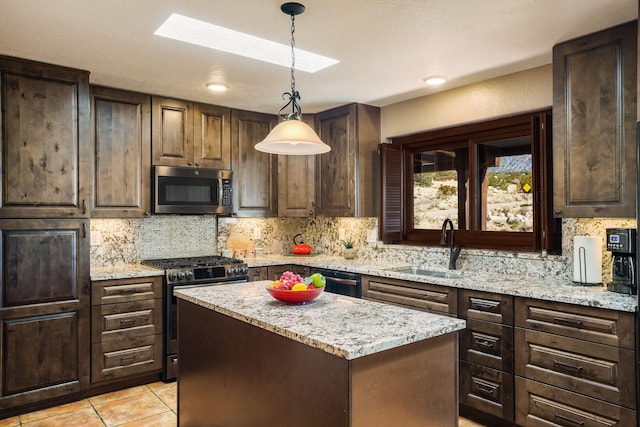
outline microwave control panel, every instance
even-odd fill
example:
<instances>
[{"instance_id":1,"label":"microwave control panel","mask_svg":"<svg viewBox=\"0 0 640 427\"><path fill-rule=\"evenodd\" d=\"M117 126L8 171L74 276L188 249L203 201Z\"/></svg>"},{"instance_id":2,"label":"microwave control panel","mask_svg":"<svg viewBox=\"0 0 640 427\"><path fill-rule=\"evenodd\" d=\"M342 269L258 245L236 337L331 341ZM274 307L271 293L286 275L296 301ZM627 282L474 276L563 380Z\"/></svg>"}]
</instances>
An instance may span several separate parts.
<instances>
[{"instance_id":1,"label":"microwave control panel","mask_svg":"<svg viewBox=\"0 0 640 427\"><path fill-rule=\"evenodd\" d=\"M221 183L222 187L221 191L222 195L221 205L224 206L232 206L232 184L230 179L223 179L221 180L222 184Z\"/></svg>"}]
</instances>

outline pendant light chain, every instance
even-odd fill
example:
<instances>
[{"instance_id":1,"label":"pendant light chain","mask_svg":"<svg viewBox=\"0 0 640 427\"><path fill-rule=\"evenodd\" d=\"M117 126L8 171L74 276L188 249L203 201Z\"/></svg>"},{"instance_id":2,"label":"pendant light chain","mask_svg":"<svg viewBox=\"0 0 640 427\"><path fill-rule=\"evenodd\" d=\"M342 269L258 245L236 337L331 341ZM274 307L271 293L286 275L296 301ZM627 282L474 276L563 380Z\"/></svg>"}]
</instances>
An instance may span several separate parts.
<instances>
[{"instance_id":1,"label":"pendant light chain","mask_svg":"<svg viewBox=\"0 0 640 427\"><path fill-rule=\"evenodd\" d=\"M294 94L295 92L295 77L294 73L295 69L295 40L294 36L295 30L295 15L291 15L291 93Z\"/></svg>"}]
</instances>

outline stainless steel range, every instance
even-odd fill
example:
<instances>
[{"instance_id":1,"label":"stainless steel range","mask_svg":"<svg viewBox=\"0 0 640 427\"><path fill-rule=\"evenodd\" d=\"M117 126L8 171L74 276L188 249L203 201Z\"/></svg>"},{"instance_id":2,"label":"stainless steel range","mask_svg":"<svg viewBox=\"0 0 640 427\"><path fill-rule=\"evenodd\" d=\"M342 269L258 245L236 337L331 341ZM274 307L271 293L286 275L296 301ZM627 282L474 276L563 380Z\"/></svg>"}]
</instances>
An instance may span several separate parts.
<instances>
[{"instance_id":1,"label":"stainless steel range","mask_svg":"<svg viewBox=\"0 0 640 427\"><path fill-rule=\"evenodd\" d=\"M208 256L204 257L192 257L145 260L141 262L165 270L163 290L163 372L162 377L164 382L176 379L178 374L178 348L177 325L177 302L173 292L176 287L214 286L224 284L248 282L248 266L241 260L219 256Z\"/></svg>"}]
</instances>

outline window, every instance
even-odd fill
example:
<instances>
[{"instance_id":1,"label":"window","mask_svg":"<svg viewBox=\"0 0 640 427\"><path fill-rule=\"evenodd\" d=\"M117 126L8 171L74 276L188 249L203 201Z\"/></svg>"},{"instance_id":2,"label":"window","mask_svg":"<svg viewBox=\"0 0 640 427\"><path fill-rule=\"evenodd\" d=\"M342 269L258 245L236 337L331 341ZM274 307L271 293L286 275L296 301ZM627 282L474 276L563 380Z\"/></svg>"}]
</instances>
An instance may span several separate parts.
<instances>
[{"instance_id":1,"label":"window","mask_svg":"<svg viewBox=\"0 0 640 427\"><path fill-rule=\"evenodd\" d=\"M554 250L559 247L559 226L551 213L552 192L550 158L551 128L551 110L547 110L485 122L391 139L393 143L381 145L383 187L381 224L383 241L393 243L439 245L442 224L447 219L451 219L456 229L456 244L468 247L523 251Z\"/></svg>"}]
</instances>

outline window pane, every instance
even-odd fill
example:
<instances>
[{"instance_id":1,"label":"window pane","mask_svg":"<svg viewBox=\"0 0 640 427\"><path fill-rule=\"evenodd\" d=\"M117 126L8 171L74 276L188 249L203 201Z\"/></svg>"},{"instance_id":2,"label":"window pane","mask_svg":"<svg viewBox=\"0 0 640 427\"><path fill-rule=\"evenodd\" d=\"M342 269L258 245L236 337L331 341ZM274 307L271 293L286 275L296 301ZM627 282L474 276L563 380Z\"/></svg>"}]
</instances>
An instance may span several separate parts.
<instances>
[{"instance_id":1,"label":"window pane","mask_svg":"<svg viewBox=\"0 0 640 427\"><path fill-rule=\"evenodd\" d=\"M531 143L530 136L494 141L478 144L477 178L479 199L478 228L487 231L533 232L533 193Z\"/></svg>"},{"instance_id":2,"label":"window pane","mask_svg":"<svg viewBox=\"0 0 640 427\"><path fill-rule=\"evenodd\" d=\"M428 151L415 153L413 157L414 229L440 229L444 220L450 218L454 224L456 229L467 228L468 201L468 149L465 147L452 149Z\"/></svg>"}]
</instances>

